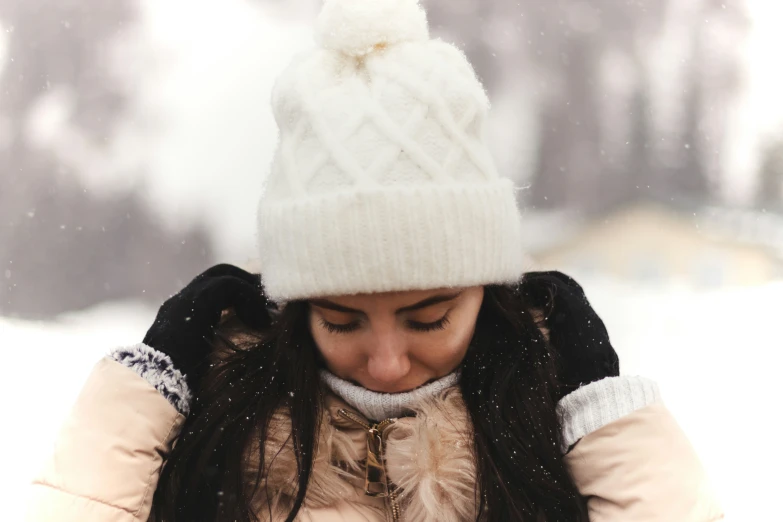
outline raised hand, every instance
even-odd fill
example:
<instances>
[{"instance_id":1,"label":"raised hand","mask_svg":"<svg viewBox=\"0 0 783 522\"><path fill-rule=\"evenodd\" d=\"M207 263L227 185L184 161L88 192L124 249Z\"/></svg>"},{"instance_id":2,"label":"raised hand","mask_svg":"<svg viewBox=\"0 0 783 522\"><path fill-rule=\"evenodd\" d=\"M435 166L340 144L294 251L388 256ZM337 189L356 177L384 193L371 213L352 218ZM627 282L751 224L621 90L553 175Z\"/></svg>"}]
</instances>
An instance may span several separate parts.
<instances>
[{"instance_id":1,"label":"raised hand","mask_svg":"<svg viewBox=\"0 0 783 522\"><path fill-rule=\"evenodd\" d=\"M204 370L203 364L212 350L215 332L224 310L233 309L240 320L251 328L262 330L270 325L267 301L258 275L251 274L233 265L221 264L213 267L198 276L182 290L170 298L160 307L156 319L144 338L144 343L170 357L176 369L185 374L190 388L194 390Z\"/></svg>"}]
</instances>

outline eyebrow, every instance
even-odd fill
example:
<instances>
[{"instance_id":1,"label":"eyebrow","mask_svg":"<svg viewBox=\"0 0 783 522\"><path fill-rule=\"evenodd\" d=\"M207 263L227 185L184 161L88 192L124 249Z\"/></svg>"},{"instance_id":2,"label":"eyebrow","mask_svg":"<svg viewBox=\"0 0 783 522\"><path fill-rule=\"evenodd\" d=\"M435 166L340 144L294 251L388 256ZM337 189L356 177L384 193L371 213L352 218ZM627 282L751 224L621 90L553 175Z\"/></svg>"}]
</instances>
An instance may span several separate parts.
<instances>
[{"instance_id":1,"label":"eyebrow","mask_svg":"<svg viewBox=\"0 0 783 522\"><path fill-rule=\"evenodd\" d=\"M452 294L443 294L432 296L416 303L400 308L395 312L396 314L414 311L445 302L451 301L460 296L463 292L459 292ZM362 310L346 307L325 299L310 299L309 303L318 307L332 310L340 312L347 313L366 315Z\"/></svg>"}]
</instances>

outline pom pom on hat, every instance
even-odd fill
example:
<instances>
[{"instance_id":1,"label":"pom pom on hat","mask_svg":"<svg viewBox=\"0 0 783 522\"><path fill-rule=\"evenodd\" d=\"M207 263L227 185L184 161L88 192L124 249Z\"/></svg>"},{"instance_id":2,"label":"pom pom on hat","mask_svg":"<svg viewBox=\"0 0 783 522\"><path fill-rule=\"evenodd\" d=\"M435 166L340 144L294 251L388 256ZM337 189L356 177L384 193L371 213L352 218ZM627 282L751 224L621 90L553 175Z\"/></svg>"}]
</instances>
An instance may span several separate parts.
<instances>
[{"instance_id":1,"label":"pom pom on hat","mask_svg":"<svg viewBox=\"0 0 783 522\"><path fill-rule=\"evenodd\" d=\"M403 42L427 40L429 36L426 14L416 0L326 0L316 23L316 40L322 47L340 52L350 56L361 57L386 46Z\"/></svg>"}]
</instances>

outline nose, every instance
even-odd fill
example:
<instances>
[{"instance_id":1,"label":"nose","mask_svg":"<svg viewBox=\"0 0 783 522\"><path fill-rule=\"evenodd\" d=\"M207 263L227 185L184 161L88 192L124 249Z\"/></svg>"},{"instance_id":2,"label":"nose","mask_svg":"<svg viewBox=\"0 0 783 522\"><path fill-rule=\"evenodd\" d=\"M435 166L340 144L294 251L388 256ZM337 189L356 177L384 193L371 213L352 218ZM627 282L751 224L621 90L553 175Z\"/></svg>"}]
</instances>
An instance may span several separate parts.
<instances>
[{"instance_id":1,"label":"nose","mask_svg":"<svg viewBox=\"0 0 783 522\"><path fill-rule=\"evenodd\" d=\"M374 342L370 349L368 364L368 373L375 382L387 389L381 391L394 392L394 384L398 382L410 372L410 362L404 337L392 329L377 333L374 337Z\"/></svg>"}]
</instances>

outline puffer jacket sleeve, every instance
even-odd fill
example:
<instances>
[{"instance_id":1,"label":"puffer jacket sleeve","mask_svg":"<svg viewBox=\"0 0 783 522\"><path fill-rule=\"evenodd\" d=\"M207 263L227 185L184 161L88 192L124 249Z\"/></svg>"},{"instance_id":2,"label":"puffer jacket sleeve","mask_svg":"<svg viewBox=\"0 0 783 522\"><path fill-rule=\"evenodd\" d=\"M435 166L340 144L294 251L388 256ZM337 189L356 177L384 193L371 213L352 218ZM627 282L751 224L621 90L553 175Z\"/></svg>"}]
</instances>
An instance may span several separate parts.
<instances>
[{"instance_id":1,"label":"puffer jacket sleeve","mask_svg":"<svg viewBox=\"0 0 783 522\"><path fill-rule=\"evenodd\" d=\"M564 428L566 445L573 448L564 458L580 491L588 500L590 522L710 522L723 519L723 513L712 490L704 469L692 446L672 415L662 403L655 383L637 377L615 377L590 384L565 397L559 406Z\"/></svg>"},{"instance_id":2,"label":"puffer jacket sleeve","mask_svg":"<svg viewBox=\"0 0 783 522\"><path fill-rule=\"evenodd\" d=\"M107 357L97 363L82 390L56 441L53 453L34 482L27 518L28 522L146 522L149 517L153 496L163 462L184 421L184 417L161 392L138 372L112 357Z\"/></svg>"}]
</instances>

